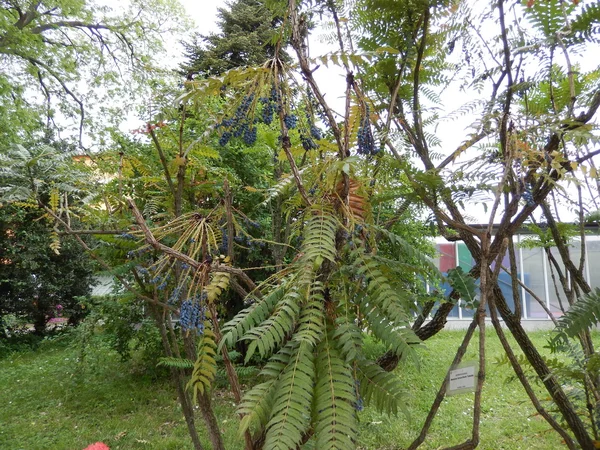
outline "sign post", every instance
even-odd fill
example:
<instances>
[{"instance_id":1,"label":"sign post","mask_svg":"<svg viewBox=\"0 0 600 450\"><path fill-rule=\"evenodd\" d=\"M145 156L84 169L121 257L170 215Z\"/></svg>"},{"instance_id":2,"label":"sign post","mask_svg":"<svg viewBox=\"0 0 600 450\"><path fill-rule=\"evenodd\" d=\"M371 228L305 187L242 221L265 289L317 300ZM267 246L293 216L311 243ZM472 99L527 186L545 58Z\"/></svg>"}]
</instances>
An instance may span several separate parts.
<instances>
[{"instance_id":1,"label":"sign post","mask_svg":"<svg viewBox=\"0 0 600 450\"><path fill-rule=\"evenodd\" d=\"M447 395L455 395L475 391L477 368L478 364L475 362L465 362L456 366L455 368L450 370L449 377L449 381L447 391Z\"/></svg>"}]
</instances>

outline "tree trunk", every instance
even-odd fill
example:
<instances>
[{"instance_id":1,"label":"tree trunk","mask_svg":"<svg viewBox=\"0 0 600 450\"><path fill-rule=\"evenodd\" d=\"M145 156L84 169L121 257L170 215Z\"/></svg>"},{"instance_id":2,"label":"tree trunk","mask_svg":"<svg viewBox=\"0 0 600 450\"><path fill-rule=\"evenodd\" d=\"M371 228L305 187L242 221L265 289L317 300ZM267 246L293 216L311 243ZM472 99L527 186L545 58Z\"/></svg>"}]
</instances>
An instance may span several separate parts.
<instances>
[{"instance_id":1,"label":"tree trunk","mask_svg":"<svg viewBox=\"0 0 600 450\"><path fill-rule=\"evenodd\" d=\"M591 450L595 448L592 440L579 416L577 414L572 404L551 372L525 331L520 322L520 318L515 316L510 310L497 283L492 290L492 294L497 307L505 323L523 352L545 386L579 444L585 450Z\"/></svg>"},{"instance_id":2,"label":"tree trunk","mask_svg":"<svg viewBox=\"0 0 600 450\"><path fill-rule=\"evenodd\" d=\"M197 431L194 418L194 413L191 400L185 389L185 374L183 370L174 368L170 368L171 378L177 389L178 397L186 423L190 437L194 446L194 450L203 450ZM172 350L171 345L164 322L164 320L158 309L150 305L150 310L159 329L164 351L166 356L171 357L176 356Z\"/></svg>"},{"instance_id":3,"label":"tree trunk","mask_svg":"<svg viewBox=\"0 0 600 450\"><path fill-rule=\"evenodd\" d=\"M206 391L202 395L197 395L197 402L207 428L208 435L212 445L213 450L225 450L221 432L211 404L211 400ZM184 347L188 359L194 360L197 358L195 344L192 338L188 336L184 336Z\"/></svg>"}]
</instances>

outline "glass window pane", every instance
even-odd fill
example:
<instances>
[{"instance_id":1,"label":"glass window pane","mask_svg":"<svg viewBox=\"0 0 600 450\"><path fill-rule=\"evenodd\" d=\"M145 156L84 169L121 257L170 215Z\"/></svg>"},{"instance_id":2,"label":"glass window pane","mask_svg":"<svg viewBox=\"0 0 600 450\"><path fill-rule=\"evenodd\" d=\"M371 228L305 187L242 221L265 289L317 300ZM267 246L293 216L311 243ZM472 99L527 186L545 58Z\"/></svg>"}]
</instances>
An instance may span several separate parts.
<instances>
[{"instance_id":1,"label":"glass window pane","mask_svg":"<svg viewBox=\"0 0 600 450\"><path fill-rule=\"evenodd\" d=\"M564 310L568 309L568 303L557 271L554 264L547 260L548 291L549 299L549 309L554 317L558 317L562 316ZM563 276L566 276L565 268L560 255L556 247L549 248Z\"/></svg>"},{"instance_id":2,"label":"glass window pane","mask_svg":"<svg viewBox=\"0 0 600 450\"><path fill-rule=\"evenodd\" d=\"M525 285L530 289L544 302L546 301L545 294L545 289L543 263L542 249L538 248L532 249L522 248L523 268L523 280ZM547 318L545 311L533 297L528 293L525 294L525 302L528 314L528 318Z\"/></svg>"},{"instance_id":3,"label":"glass window pane","mask_svg":"<svg viewBox=\"0 0 600 450\"><path fill-rule=\"evenodd\" d=\"M447 275L447 271L456 267L456 247L454 243L443 243L436 246L439 256L439 264L438 266L443 275ZM443 283L440 287L440 291L447 297L451 291L450 285L447 283ZM447 317L452 318L459 318L458 306L455 306ZM432 316L436 311L432 311Z\"/></svg>"},{"instance_id":4,"label":"glass window pane","mask_svg":"<svg viewBox=\"0 0 600 450\"><path fill-rule=\"evenodd\" d=\"M592 289L600 288L600 236L589 236L587 239L587 254L588 272L590 277L589 281Z\"/></svg>"}]
</instances>

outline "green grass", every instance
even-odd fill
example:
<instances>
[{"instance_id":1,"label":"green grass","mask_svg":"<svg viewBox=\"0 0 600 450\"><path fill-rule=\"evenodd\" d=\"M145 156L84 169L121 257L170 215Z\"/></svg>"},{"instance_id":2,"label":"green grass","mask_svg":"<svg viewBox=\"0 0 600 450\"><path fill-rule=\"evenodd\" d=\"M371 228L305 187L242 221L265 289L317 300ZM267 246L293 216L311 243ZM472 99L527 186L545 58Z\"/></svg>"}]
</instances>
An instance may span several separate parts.
<instances>
[{"instance_id":1,"label":"green grass","mask_svg":"<svg viewBox=\"0 0 600 450\"><path fill-rule=\"evenodd\" d=\"M505 382L513 373L509 365L496 365L493 360L505 354L492 328L486 333L487 375L483 393L479 449L521 449L525 450L566 448L560 438L536 412L518 380L509 383ZM361 413L360 440L361 448L382 450L406 448L418 435L447 370L464 335L464 331L444 331L425 342L420 354L420 370L412 365L400 366L396 372L406 383L408 396L407 407L410 413L410 418L401 417L389 418L371 409L367 409ZM471 436L474 394L463 394L445 398L431 427L429 434L421 448L428 449L437 449L461 443ZM548 350L544 349L549 333L537 332L529 334L542 353L549 354ZM478 361L478 334L472 340L463 361ZM536 387L540 400L548 397L541 387ZM513 350L517 350L516 344L511 340Z\"/></svg>"},{"instance_id":2,"label":"green grass","mask_svg":"<svg viewBox=\"0 0 600 450\"><path fill-rule=\"evenodd\" d=\"M103 441L113 449L148 449L175 450L191 448L186 425L169 378L156 379L144 374L132 364L120 362L118 355L105 348L95 349L88 357L83 371L78 370L78 351L63 344L49 343L34 351L19 353L0 361L0 450L81 449L97 441ZM218 391L214 404L216 413L220 418L227 448L238 448L237 431L234 415L233 397ZM211 448L199 417L198 428L206 448Z\"/></svg>"},{"instance_id":3,"label":"green grass","mask_svg":"<svg viewBox=\"0 0 600 450\"><path fill-rule=\"evenodd\" d=\"M118 355L98 343L89 354L83 367L77 364L78 351L64 342L46 342L34 351L16 353L0 361L0 449L12 450L59 449L81 449L93 442L103 441L113 449L191 449L185 423L169 378L153 378L142 371L134 364L119 361ZM388 417L368 408L360 414L360 449L404 449L418 434L435 395L464 333L446 331L427 341L419 351L421 362L420 370L412 365L399 367L397 374L405 381L408 393L406 405L411 417ZM561 440L535 412L519 383L504 383L512 373L508 366L497 366L492 361L503 353L497 338L491 331L488 335L488 353L487 380L484 388L480 449L553 449L562 447ZM461 443L471 435L472 393L445 399L422 449L433 449ZM223 429L226 449L242 449L242 443L237 438L237 421L232 396L223 389L215 393L214 407ZM477 340L475 336L464 360L477 360ZM530 334L540 349L545 344L548 333ZM200 416L197 422L205 448L210 448ZM367 342L366 350L374 355L381 350L377 343Z\"/></svg>"}]
</instances>

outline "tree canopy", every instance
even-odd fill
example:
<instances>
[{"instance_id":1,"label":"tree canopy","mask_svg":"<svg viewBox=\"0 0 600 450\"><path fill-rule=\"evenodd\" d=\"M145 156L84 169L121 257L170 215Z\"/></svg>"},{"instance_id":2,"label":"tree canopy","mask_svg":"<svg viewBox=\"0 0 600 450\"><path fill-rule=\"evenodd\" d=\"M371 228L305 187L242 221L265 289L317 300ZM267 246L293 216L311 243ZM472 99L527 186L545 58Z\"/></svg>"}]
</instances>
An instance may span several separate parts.
<instances>
[{"instance_id":1,"label":"tree canopy","mask_svg":"<svg viewBox=\"0 0 600 450\"><path fill-rule=\"evenodd\" d=\"M583 402L598 404L599 377L579 361L592 361L596 352L585 322L578 320L577 375L560 373L577 381L587 395L575 398L524 331L520 269L515 254L517 230L533 223L566 305L594 311L595 296L585 272L585 222L598 195L598 136L595 118L600 102L597 63L584 67L581 58L598 41L599 4L553 0L518 3L416 0L337 2L237 0L219 11L221 31L187 46L186 81L182 89L157 91L151 119L131 137L113 132L112 146L95 157L84 184L77 183L79 205L59 208L43 190L71 196L75 189L49 176L40 179L31 172L47 166L29 155L6 165L5 201L33 199L54 226L73 236L137 299L146 303L160 333L165 354L194 446L202 449L192 407L197 403L213 449L225 448L210 397L217 370L216 354L222 358L240 415L240 431L247 449L297 449L309 444L320 449L356 448L359 413L366 404L386 414L398 414L410 398L393 369L408 361L418 362L421 343L442 329L456 305L467 305L475 310L450 369L459 365L478 328L478 373L473 400L472 434L455 448L477 447L486 369L486 331L491 323L535 409L571 448L592 448L599 439L594 413L581 413ZM462 240L474 262L442 274L432 260L436 255L428 238L435 234L451 242ZM262 370L256 383L243 393L229 351L242 349L246 363L259 360ZM333 65L345 75L343 100L332 99L314 73ZM457 147L450 148L437 127L446 120L467 115L471 120ZM420 434L409 448L420 447L447 391L448 377L439 389ZM334 50L324 55L311 54L318 17ZM528 364L546 390L558 420L539 399L523 369ZM367 333L381 341L387 351L377 362L368 358L362 346ZM451 86L468 92L470 98L462 105L444 105L444 91ZM561 202L576 212L578 220L566 234L558 206ZM30 43L44 44L45 17L28 28ZM579 236L579 262L570 257L568 236ZM484 205L485 217L473 224L472 205ZM501 269L511 277L510 296L500 285ZM79 236L98 235L95 249ZM510 333L523 356L520 360L506 336ZM100 28L118 38L126 29ZM22 56L34 71L45 68ZM76 225L68 219L74 210L81 220ZM49 73L76 105L75 98Z\"/></svg>"}]
</instances>

